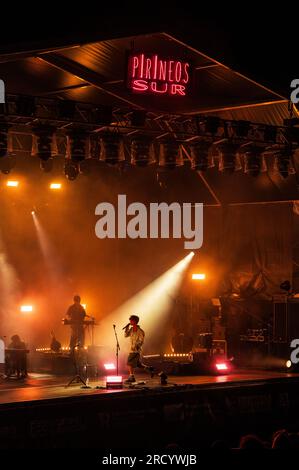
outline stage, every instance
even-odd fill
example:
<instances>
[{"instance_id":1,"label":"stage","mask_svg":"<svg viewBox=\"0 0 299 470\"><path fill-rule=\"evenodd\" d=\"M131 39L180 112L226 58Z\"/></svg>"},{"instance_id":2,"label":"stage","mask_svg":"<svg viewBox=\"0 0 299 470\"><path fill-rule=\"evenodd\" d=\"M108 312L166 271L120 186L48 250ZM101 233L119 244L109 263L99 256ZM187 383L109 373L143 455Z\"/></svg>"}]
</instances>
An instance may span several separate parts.
<instances>
[{"instance_id":1,"label":"stage","mask_svg":"<svg viewBox=\"0 0 299 470\"><path fill-rule=\"evenodd\" d=\"M151 379L147 376L138 376L139 385L124 388L120 390L106 390L104 378L90 381L91 389L83 389L77 384L65 387L71 377L59 377L43 374L29 374L28 379L23 381L9 380L1 380L0 391L0 444L2 448L12 447L41 448L74 447L113 448L134 447L139 448L160 447L172 442L178 442L182 445L195 445L199 442L204 446L208 446L210 442L224 435L233 442L236 442L240 433L251 432L254 426L258 426L261 433L266 433L273 428L296 425L299 421L299 374L257 370L235 370L232 374L219 376L169 376L167 386L161 386L159 377Z\"/></svg>"}]
</instances>

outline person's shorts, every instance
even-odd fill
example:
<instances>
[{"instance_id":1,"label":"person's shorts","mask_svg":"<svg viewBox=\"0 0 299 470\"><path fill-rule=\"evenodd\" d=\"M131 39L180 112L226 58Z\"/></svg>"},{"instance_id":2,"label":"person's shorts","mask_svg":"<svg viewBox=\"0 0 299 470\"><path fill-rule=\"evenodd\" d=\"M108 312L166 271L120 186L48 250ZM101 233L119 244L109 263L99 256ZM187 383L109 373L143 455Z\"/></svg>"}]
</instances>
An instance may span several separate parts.
<instances>
[{"instance_id":1,"label":"person's shorts","mask_svg":"<svg viewBox=\"0 0 299 470\"><path fill-rule=\"evenodd\" d=\"M134 368L139 367L141 363L140 362L140 353L136 352L134 352L129 354L127 362L127 365L132 367Z\"/></svg>"}]
</instances>

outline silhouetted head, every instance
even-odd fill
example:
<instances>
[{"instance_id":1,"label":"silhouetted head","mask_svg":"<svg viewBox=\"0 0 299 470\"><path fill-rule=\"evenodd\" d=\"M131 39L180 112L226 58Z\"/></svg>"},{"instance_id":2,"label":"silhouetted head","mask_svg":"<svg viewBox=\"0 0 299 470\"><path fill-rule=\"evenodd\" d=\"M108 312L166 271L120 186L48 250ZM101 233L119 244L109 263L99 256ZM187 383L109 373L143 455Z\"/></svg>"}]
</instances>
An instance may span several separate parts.
<instances>
[{"instance_id":1,"label":"silhouetted head","mask_svg":"<svg viewBox=\"0 0 299 470\"><path fill-rule=\"evenodd\" d=\"M139 317L136 315L131 315L129 319L131 324L133 325L135 324L137 325L139 321Z\"/></svg>"},{"instance_id":2,"label":"silhouetted head","mask_svg":"<svg viewBox=\"0 0 299 470\"><path fill-rule=\"evenodd\" d=\"M20 342L21 341L19 335L14 335L11 337L11 341L17 343L15 342Z\"/></svg>"},{"instance_id":3,"label":"silhouetted head","mask_svg":"<svg viewBox=\"0 0 299 470\"><path fill-rule=\"evenodd\" d=\"M74 302L76 303L80 303L81 301L81 299L79 295L75 295L73 298Z\"/></svg>"}]
</instances>

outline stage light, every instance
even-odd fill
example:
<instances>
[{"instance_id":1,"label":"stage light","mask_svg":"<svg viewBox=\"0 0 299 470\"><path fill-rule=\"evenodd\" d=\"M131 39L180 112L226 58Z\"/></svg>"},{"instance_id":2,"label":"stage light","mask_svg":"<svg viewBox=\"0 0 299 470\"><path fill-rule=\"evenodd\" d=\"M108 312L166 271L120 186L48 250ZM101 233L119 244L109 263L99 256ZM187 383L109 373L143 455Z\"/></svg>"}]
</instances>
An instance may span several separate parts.
<instances>
[{"instance_id":1,"label":"stage light","mask_svg":"<svg viewBox=\"0 0 299 470\"><path fill-rule=\"evenodd\" d=\"M0 158L6 157L8 153L8 133L9 125L5 122L0 122Z\"/></svg>"},{"instance_id":2,"label":"stage light","mask_svg":"<svg viewBox=\"0 0 299 470\"><path fill-rule=\"evenodd\" d=\"M230 142L224 142L222 143L217 145L217 148L220 154L219 166L219 170L226 173L232 173L237 169L239 169L239 166L237 164L237 155L236 155L239 148L239 145L234 144Z\"/></svg>"},{"instance_id":3,"label":"stage light","mask_svg":"<svg viewBox=\"0 0 299 470\"><path fill-rule=\"evenodd\" d=\"M131 164L136 166L143 167L147 166L155 161L154 151L151 138L147 136L139 136L133 139L132 139L130 147Z\"/></svg>"},{"instance_id":4,"label":"stage light","mask_svg":"<svg viewBox=\"0 0 299 470\"><path fill-rule=\"evenodd\" d=\"M254 146L250 147L248 147L243 154L244 156L244 160L245 164L244 168L244 172L254 177L257 177L264 168L263 167L263 163L262 154L264 151L264 149L260 147Z\"/></svg>"},{"instance_id":5,"label":"stage light","mask_svg":"<svg viewBox=\"0 0 299 470\"><path fill-rule=\"evenodd\" d=\"M72 163L69 159L65 161L64 171L65 177L71 181L72 181L76 179L79 173L79 171L78 166L74 163Z\"/></svg>"},{"instance_id":6,"label":"stage light","mask_svg":"<svg viewBox=\"0 0 299 470\"><path fill-rule=\"evenodd\" d=\"M191 167L193 170L200 171L205 171L208 169L209 165L209 150L211 146L212 145L208 142L204 141L199 141L201 142L195 142L190 145L191 155Z\"/></svg>"},{"instance_id":7,"label":"stage light","mask_svg":"<svg viewBox=\"0 0 299 470\"><path fill-rule=\"evenodd\" d=\"M20 311L23 312L32 312L33 310L33 306L31 305L23 305L20 307Z\"/></svg>"},{"instance_id":8,"label":"stage light","mask_svg":"<svg viewBox=\"0 0 299 470\"><path fill-rule=\"evenodd\" d=\"M119 133L107 131L108 132L103 132L100 136L100 160L104 162L109 165L115 165L125 160L125 157L123 143L121 136Z\"/></svg>"},{"instance_id":9,"label":"stage light","mask_svg":"<svg viewBox=\"0 0 299 470\"><path fill-rule=\"evenodd\" d=\"M276 171L278 171L283 178L288 178L289 174L294 173L294 170L292 162L292 148L291 146L287 146L285 147L275 154L275 167Z\"/></svg>"},{"instance_id":10,"label":"stage light","mask_svg":"<svg viewBox=\"0 0 299 470\"><path fill-rule=\"evenodd\" d=\"M192 280L204 280L206 277L207 276L203 273L195 273L193 274L192 275Z\"/></svg>"},{"instance_id":11,"label":"stage light","mask_svg":"<svg viewBox=\"0 0 299 470\"><path fill-rule=\"evenodd\" d=\"M223 362L221 363L216 363L215 366L218 372L219 371L227 371L229 368L227 364L228 363Z\"/></svg>"},{"instance_id":12,"label":"stage light","mask_svg":"<svg viewBox=\"0 0 299 470\"><path fill-rule=\"evenodd\" d=\"M55 127L45 124L40 124L32 128L33 135L32 138L32 146L31 155L39 157L42 161L48 161L51 157L57 153L56 142L54 142Z\"/></svg>"},{"instance_id":13,"label":"stage light","mask_svg":"<svg viewBox=\"0 0 299 470\"><path fill-rule=\"evenodd\" d=\"M106 379L106 388L109 389L122 389L123 387L123 380L122 376L107 376Z\"/></svg>"},{"instance_id":14,"label":"stage light","mask_svg":"<svg viewBox=\"0 0 299 470\"><path fill-rule=\"evenodd\" d=\"M17 187L19 186L19 182L18 181L14 181L10 180L8 182L7 180L6 186L9 187Z\"/></svg>"},{"instance_id":15,"label":"stage light","mask_svg":"<svg viewBox=\"0 0 299 470\"><path fill-rule=\"evenodd\" d=\"M61 185L62 187L61 183L51 183L50 185L50 189L55 189L53 190L61 189Z\"/></svg>"},{"instance_id":16,"label":"stage light","mask_svg":"<svg viewBox=\"0 0 299 470\"><path fill-rule=\"evenodd\" d=\"M115 370L116 368L116 366L112 363L108 363L104 364L105 371L106 370Z\"/></svg>"},{"instance_id":17,"label":"stage light","mask_svg":"<svg viewBox=\"0 0 299 470\"><path fill-rule=\"evenodd\" d=\"M289 360L287 360L285 364L286 366L286 368L291 368L292 366L292 362Z\"/></svg>"},{"instance_id":18,"label":"stage light","mask_svg":"<svg viewBox=\"0 0 299 470\"><path fill-rule=\"evenodd\" d=\"M33 216L35 215L35 211L33 209L31 212L32 217Z\"/></svg>"},{"instance_id":19,"label":"stage light","mask_svg":"<svg viewBox=\"0 0 299 470\"><path fill-rule=\"evenodd\" d=\"M87 304L81 304L84 309L86 310Z\"/></svg>"},{"instance_id":20,"label":"stage light","mask_svg":"<svg viewBox=\"0 0 299 470\"><path fill-rule=\"evenodd\" d=\"M67 144L66 157L69 158L72 162L77 163L82 161L89 156L90 145L89 134L85 129L76 128L68 131L67 136Z\"/></svg>"},{"instance_id":21,"label":"stage light","mask_svg":"<svg viewBox=\"0 0 299 470\"><path fill-rule=\"evenodd\" d=\"M53 158L49 158L48 160L40 160L40 169L46 173L48 173L52 171L53 167L53 162L54 164Z\"/></svg>"},{"instance_id":22,"label":"stage light","mask_svg":"<svg viewBox=\"0 0 299 470\"><path fill-rule=\"evenodd\" d=\"M179 166L183 165L183 161L181 149L179 143L175 141L161 141L159 148L159 166L167 169L172 170Z\"/></svg>"}]
</instances>

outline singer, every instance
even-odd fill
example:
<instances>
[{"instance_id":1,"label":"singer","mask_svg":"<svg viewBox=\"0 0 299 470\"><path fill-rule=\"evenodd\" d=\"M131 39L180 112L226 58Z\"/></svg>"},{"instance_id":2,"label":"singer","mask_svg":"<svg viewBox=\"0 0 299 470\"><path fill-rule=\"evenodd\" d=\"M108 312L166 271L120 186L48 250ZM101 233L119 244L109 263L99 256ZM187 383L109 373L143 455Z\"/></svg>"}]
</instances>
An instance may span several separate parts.
<instances>
[{"instance_id":1,"label":"singer","mask_svg":"<svg viewBox=\"0 0 299 470\"><path fill-rule=\"evenodd\" d=\"M135 382L134 369L137 368L141 368L149 372L153 377L154 370L152 366L147 366L141 362L141 358L142 348L144 341L145 334L138 324L139 322L139 317L136 315L131 315L129 319L130 323L129 323L123 328L125 337L129 337L131 341L130 350L128 357L127 363L129 372L129 378L123 383L130 384Z\"/></svg>"}]
</instances>

